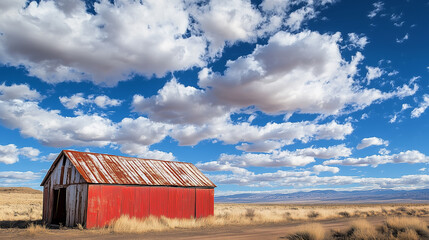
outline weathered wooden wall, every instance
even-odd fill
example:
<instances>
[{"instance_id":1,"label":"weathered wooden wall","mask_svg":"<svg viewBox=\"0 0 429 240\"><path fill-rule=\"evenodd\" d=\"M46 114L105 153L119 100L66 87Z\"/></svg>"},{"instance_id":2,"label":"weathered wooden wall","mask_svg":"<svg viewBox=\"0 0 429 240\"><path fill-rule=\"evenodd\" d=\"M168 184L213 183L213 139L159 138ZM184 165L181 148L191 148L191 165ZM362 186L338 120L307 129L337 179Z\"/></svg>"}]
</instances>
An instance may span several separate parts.
<instances>
[{"instance_id":1,"label":"weathered wooden wall","mask_svg":"<svg viewBox=\"0 0 429 240\"><path fill-rule=\"evenodd\" d=\"M43 215L43 221L48 224L52 223L52 217L54 209L54 190L61 188L66 188L66 206L67 210L66 223L62 223L68 226L74 226L78 223L85 224L86 216L86 209L88 185L70 161L63 155L54 168L44 185Z\"/></svg>"},{"instance_id":2,"label":"weathered wooden wall","mask_svg":"<svg viewBox=\"0 0 429 240\"><path fill-rule=\"evenodd\" d=\"M88 184L78 184L74 185L69 185L67 188L66 201L67 213L66 222L66 226L76 226L78 223L85 227L86 221L86 208L88 188Z\"/></svg>"},{"instance_id":3,"label":"weathered wooden wall","mask_svg":"<svg viewBox=\"0 0 429 240\"><path fill-rule=\"evenodd\" d=\"M151 215L156 216L165 216L171 218L187 218L204 217L213 215L214 207L214 189L189 188L181 187L166 187L144 186L104 185L90 184L88 187L88 202L86 228L101 227L107 225L113 220L118 218L122 215L126 215L138 218L144 218Z\"/></svg>"}]
</instances>

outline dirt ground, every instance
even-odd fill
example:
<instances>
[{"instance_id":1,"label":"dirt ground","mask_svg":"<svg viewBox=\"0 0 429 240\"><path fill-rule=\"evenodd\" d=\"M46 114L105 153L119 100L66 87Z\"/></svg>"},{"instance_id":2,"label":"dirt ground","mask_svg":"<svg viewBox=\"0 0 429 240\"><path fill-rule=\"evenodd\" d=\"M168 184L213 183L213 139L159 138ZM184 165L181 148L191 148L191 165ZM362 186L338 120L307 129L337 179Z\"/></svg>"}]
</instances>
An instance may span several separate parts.
<instances>
[{"instance_id":1,"label":"dirt ground","mask_svg":"<svg viewBox=\"0 0 429 240\"><path fill-rule=\"evenodd\" d=\"M168 239L207 239L211 240L220 239L244 239L249 240L253 239L257 240L268 239L280 239L296 231L297 226L301 225L305 222L293 222L291 223L285 223L265 224L249 226L234 226L212 227L196 229L177 229L161 232L151 232L139 234L122 234L101 232L96 230L90 230L68 229L64 230L54 229L50 229L46 232L42 232L33 234L28 233L25 229L14 228L4 229L0 229L0 239L38 239L42 240L55 239ZM329 220L313 221L321 224L325 229L340 230L346 229L350 223L359 218L346 218ZM367 221L375 225L381 225L386 218L383 216L367 217ZM429 216L421 218L429 224Z\"/></svg>"}]
</instances>

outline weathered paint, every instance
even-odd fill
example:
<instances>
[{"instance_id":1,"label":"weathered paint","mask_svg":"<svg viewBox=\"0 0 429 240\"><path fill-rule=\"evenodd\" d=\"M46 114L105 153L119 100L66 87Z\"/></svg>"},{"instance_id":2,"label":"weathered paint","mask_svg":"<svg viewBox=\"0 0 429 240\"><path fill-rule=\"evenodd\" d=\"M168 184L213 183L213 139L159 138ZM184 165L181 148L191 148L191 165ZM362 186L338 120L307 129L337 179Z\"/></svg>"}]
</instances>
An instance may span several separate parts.
<instances>
[{"instance_id":1,"label":"weathered paint","mask_svg":"<svg viewBox=\"0 0 429 240\"><path fill-rule=\"evenodd\" d=\"M56 206L54 206L55 199L54 190L65 189L66 193L65 201L66 211L66 218L62 225L74 227L78 223L83 224L85 223L86 215L87 185L85 181L74 166L67 157L59 156L57 164L53 166L51 173L44 183L43 215L43 221L48 224L52 223Z\"/></svg>"},{"instance_id":2,"label":"weathered paint","mask_svg":"<svg viewBox=\"0 0 429 240\"><path fill-rule=\"evenodd\" d=\"M83 178L88 183L118 184L131 185L169 186L198 187L217 187L192 164L183 162L167 161L126 157L103 154L63 150L63 154L68 157ZM47 175L51 174L51 170L49 170ZM47 176L41 184L43 185Z\"/></svg>"},{"instance_id":3,"label":"weathered paint","mask_svg":"<svg viewBox=\"0 0 429 240\"><path fill-rule=\"evenodd\" d=\"M214 189L196 189L196 218L199 218L209 216L214 214Z\"/></svg>"},{"instance_id":4,"label":"weathered paint","mask_svg":"<svg viewBox=\"0 0 429 240\"><path fill-rule=\"evenodd\" d=\"M171 218L186 218L205 217L213 215L213 206L209 206L213 203L213 189L201 189L177 187L161 187L139 186L103 185L98 185L92 184L88 186L88 208L86 226L88 228L107 226L113 220L119 218L122 214L142 219L151 215L160 217L165 216Z\"/></svg>"},{"instance_id":5,"label":"weathered paint","mask_svg":"<svg viewBox=\"0 0 429 240\"><path fill-rule=\"evenodd\" d=\"M197 218L213 215L214 184L193 165L189 163L174 162L114 156L103 154L86 153L64 150L56 159L42 182L44 187L43 214L43 219L47 224L52 223L54 216L57 221L60 217L56 214L55 202L62 202L57 199L65 199L63 203L66 209L66 214L63 225L72 227L79 223L88 228L105 226L122 215L140 218L145 218L151 215L156 216L165 216L171 218Z\"/></svg>"}]
</instances>

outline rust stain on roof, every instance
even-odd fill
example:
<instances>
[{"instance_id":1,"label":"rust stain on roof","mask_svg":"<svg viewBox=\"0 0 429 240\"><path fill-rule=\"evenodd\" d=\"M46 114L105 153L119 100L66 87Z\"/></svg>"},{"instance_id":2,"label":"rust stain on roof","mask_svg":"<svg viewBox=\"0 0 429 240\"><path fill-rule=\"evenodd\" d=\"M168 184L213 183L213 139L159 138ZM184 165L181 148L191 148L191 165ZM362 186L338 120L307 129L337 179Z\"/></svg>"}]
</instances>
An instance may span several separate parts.
<instances>
[{"instance_id":1,"label":"rust stain on roof","mask_svg":"<svg viewBox=\"0 0 429 240\"><path fill-rule=\"evenodd\" d=\"M198 187L216 187L216 185L207 178L200 170L190 163L158 160L119 156L104 154L85 152L80 152L68 150L63 150L60 155L65 154L82 176L88 183L105 184L119 184L142 185L167 186ZM53 164L42 183L43 185L51 171L60 158L58 157Z\"/></svg>"}]
</instances>

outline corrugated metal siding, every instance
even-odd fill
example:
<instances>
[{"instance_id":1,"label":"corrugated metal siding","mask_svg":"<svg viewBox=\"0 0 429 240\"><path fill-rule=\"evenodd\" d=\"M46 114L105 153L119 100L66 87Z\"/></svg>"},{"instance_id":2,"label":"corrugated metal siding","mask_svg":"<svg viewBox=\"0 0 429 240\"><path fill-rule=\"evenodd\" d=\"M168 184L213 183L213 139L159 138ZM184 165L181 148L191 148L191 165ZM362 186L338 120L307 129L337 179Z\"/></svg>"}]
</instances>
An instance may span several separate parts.
<instances>
[{"instance_id":1,"label":"corrugated metal siding","mask_svg":"<svg viewBox=\"0 0 429 240\"><path fill-rule=\"evenodd\" d=\"M195 187L217 187L191 163L145 159L117 156L102 154L64 150L65 155L69 158L80 174L88 183L95 183L116 184L133 185L172 186Z\"/></svg>"},{"instance_id":2,"label":"corrugated metal siding","mask_svg":"<svg viewBox=\"0 0 429 240\"><path fill-rule=\"evenodd\" d=\"M205 217L213 215L213 189L202 189L178 187L161 187L139 186L103 185L88 185L88 205L86 227L89 228L106 226L113 220L118 218L122 215L126 215L142 219L151 215L156 216L165 216L171 218L186 218ZM203 190L196 194L198 190Z\"/></svg>"},{"instance_id":3,"label":"corrugated metal siding","mask_svg":"<svg viewBox=\"0 0 429 240\"><path fill-rule=\"evenodd\" d=\"M214 214L214 189L196 189L196 218L206 217Z\"/></svg>"}]
</instances>

